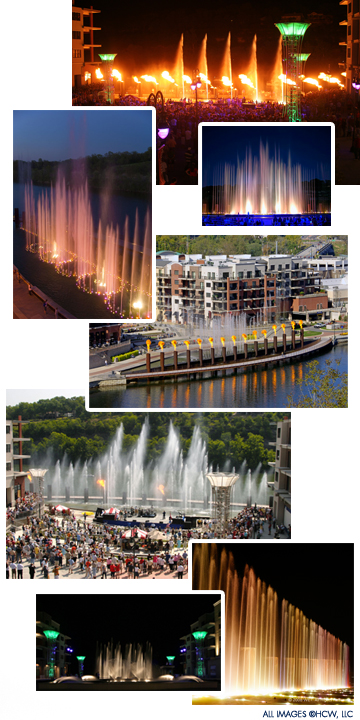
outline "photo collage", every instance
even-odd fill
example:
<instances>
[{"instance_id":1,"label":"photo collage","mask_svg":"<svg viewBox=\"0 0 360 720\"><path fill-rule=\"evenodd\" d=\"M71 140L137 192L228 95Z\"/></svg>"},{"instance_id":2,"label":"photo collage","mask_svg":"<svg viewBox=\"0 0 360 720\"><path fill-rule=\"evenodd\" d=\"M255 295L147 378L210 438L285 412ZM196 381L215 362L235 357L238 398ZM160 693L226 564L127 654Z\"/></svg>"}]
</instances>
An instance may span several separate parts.
<instances>
[{"instance_id":1,"label":"photo collage","mask_svg":"<svg viewBox=\"0 0 360 720\"><path fill-rule=\"evenodd\" d=\"M248 1L154 6L140 0L135 7L104 0L88 7L62 0L54 7L43 0L19 1L16 22L11 8L6 10L5 55L10 66L10 108L3 111L5 167L12 168L12 187L3 182L6 212L12 207L12 244L6 241L3 304L9 350L5 353L6 497L6 606L14 611L4 631L12 674L4 692L6 710L46 720L50 693L73 693L52 703L53 718L104 711L104 691L120 692L120 712L197 714L200 706L231 706L241 720L286 717L355 718L354 661L357 633L354 612L358 586L356 564L355 381L356 335L353 331L348 375L349 257L356 260L360 174L360 115L359 0L252 6ZM47 320L76 320L66 325L42 324ZM180 691L176 708L168 695ZM88 707L83 692L94 693ZM81 579L112 582L83 584Z\"/></svg>"}]
</instances>

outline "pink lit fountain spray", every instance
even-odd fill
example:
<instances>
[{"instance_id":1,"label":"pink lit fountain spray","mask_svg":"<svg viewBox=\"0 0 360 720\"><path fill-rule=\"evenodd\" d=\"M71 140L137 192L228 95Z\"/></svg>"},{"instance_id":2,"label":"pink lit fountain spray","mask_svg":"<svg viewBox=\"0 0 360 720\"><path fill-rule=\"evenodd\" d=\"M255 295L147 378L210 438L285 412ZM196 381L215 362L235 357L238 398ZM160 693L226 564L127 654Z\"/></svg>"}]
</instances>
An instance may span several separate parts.
<instances>
[{"instance_id":1,"label":"pink lit fountain spray","mask_svg":"<svg viewBox=\"0 0 360 720\"><path fill-rule=\"evenodd\" d=\"M101 295L110 312L130 315L132 301L136 298L137 303L141 302L142 313L148 315L151 311L151 233L149 211L146 215L144 233L140 238L138 217L136 217L134 237L130 238L128 218L122 232L118 225L105 224L100 220L95 230L87 182L74 191L66 188L65 179L59 175L49 194L43 192L35 202L32 183L28 183L25 188L25 219L26 249L37 254L42 261L53 264L57 272L66 276L75 276L78 287L84 291Z\"/></svg>"}]
</instances>

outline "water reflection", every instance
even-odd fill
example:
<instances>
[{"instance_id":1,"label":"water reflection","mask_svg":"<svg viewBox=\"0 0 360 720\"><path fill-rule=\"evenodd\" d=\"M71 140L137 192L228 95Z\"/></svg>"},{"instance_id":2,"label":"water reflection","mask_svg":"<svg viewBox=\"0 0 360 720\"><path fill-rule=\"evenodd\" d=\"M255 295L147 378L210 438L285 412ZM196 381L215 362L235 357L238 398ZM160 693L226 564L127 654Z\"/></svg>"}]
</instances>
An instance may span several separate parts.
<instances>
[{"instance_id":1,"label":"water reflection","mask_svg":"<svg viewBox=\"0 0 360 720\"><path fill-rule=\"evenodd\" d=\"M272 408L288 406L288 396L291 396L294 403L300 401L302 390L297 383L299 379L302 383L305 377L307 363L288 364L260 370L199 380L174 383L122 386L115 390L95 391L90 394L90 407L149 408L153 409L158 407L207 408L265 407ZM339 372L347 372L347 345L339 345L316 357L319 371L326 369L326 360L340 360Z\"/></svg>"}]
</instances>

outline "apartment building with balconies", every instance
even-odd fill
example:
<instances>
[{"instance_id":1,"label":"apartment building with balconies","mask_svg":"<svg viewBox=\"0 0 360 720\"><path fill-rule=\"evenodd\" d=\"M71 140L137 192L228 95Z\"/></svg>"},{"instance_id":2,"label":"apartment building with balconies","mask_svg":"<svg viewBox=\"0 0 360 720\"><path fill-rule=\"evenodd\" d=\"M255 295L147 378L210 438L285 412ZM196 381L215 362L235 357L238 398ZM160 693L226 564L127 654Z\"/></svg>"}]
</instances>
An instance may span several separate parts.
<instances>
[{"instance_id":1,"label":"apartment building with balconies","mask_svg":"<svg viewBox=\"0 0 360 720\"><path fill-rule=\"evenodd\" d=\"M346 52L345 61L339 64L342 73L345 73L345 86L348 93L356 95L359 91L360 81L360 64L359 41L359 23L360 19L359 8L360 0L341 0L340 5L346 6L346 18L339 23L346 28L346 37L339 44L346 48Z\"/></svg>"}]
</instances>

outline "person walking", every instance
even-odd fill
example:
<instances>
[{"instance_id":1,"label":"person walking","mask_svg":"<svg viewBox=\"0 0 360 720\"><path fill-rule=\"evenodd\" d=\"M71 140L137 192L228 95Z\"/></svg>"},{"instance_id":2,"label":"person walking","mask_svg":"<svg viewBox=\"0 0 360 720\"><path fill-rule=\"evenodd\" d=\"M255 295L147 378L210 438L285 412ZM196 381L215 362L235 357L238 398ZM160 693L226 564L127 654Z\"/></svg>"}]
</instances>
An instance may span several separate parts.
<instances>
[{"instance_id":1,"label":"person walking","mask_svg":"<svg viewBox=\"0 0 360 720\"><path fill-rule=\"evenodd\" d=\"M10 564L11 573L11 577L12 579L16 579L16 564L13 560Z\"/></svg>"},{"instance_id":2,"label":"person walking","mask_svg":"<svg viewBox=\"0 0 360 720\"><path fill-rule=\"evenodd\" d=\"M17 565L17 578L19 579L23 579L23 571L24 567L22 563L20 562L18 562Z\"/></svg>"},{"instance_id":3,"label":"person walking","mask_svg":"<svg viewBox=\"0 0 360 720\"><path fill-rule=\"evenodd\" d=\"M183 575L184 567L182 563L180 562L177 569L178 573L178 579L183 579Z\"/></svg>"},{"instance_id":4,"label":"person walking","mask_svg":"<svg viewBox=\"0 0 360 720\"><path fill-rule=\"evenodd\" d=\"M29 571L30 579L34 579L35 575L35 566L34 562L32 562L29 567Z\"/></svg>"}]
</instances>

